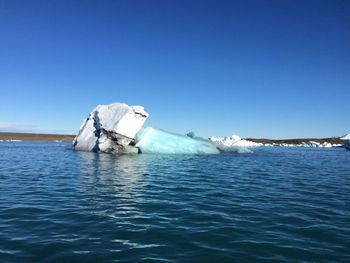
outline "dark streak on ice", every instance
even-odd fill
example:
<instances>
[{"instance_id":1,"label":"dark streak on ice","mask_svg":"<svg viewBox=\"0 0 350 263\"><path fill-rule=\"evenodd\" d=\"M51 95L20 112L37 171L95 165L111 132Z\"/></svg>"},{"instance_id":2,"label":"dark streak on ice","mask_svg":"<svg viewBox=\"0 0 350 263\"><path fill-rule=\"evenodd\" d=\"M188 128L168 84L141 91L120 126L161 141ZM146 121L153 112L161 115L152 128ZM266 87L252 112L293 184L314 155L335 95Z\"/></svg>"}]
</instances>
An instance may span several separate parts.
<instances>
[{"instance_id":1,"label":"dark streak on ice","mask_svg":"<svg viewBox=\"0 0 350 263\"><path fill-rule=\"evenodd\" d=\"M92 150L92 151L97 152L100 150L99 147L99 143L98 139L100 138L101 130L100 124L99 126L100 120L98 114L98 113L96 110L94 113L94 119L93 117L94 121L95 135L97 138L95 145Z\"/></svg>"}]
</instances>

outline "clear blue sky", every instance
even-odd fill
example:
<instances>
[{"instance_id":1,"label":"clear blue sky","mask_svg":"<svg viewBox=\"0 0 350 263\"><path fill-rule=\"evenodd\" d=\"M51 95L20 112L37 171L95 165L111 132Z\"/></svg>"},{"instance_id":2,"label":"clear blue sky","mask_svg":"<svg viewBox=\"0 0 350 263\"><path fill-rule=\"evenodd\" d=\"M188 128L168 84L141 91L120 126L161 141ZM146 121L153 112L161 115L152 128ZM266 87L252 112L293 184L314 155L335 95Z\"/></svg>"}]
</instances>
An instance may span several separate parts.
<instances>
[{"instance_id":1,"label":"clear blue sky","mask_svg":"<svg viewBox=\"0 0 350 263\"><path fill-rule=\"evenodd\" d=\"M243 137L267 137L274 138L335 136L350 132L350 1L316 1L312 0L256 1L172 1L168 0L120 1L51 0L37 1L0 0L0 130L76 133L82 121L96 105L114 102L143 105L150 114L147 125L181 133L193 130L201 136L238 134Z\"/></svg>"}]
</instances>

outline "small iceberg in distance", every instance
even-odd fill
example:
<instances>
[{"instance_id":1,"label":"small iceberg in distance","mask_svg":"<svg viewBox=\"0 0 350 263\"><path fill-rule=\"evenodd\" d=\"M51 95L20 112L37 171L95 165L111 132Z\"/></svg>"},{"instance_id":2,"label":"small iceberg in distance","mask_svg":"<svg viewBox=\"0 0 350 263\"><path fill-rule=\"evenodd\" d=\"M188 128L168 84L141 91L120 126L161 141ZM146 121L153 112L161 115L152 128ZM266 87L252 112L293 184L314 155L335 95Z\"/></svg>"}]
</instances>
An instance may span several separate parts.
<instances>
[{"instance_id":1,"label":"small iceberg in distance","mask_svg":"<svg viewBox=\"0 0 350 263\"><path fill-rule=\"evenodd\" d=\"M347 149L350 150L350 133L348 134L347 134L340 138L340 139L344 141L344 142L343 146Z\"/></svg>"},{"instance_id":2,"label":"small iceberg in distance","mask_svg":"<svg viewBox=\"0 0 350 263\"><path fill-rule=\"evenodd\" d=\"M342 140L346 141L350 141L350 133L348 134L347 134L340 138Z\"/></svg>"},{"instance_id":3,"label":"small iceberg in distance","mask_svg":"<svg viewBox=\"0 0 350 263\"><path fill-rule=\"evenodd\" d=\"M233 136L221 137L217 137L213 136L208 139L213 142L222 152L233 152L244 153L248 153L252 152L249 148L262 146L264 144L254 142L240 138L238 135L231 135Z\"/></svg>"}]
</instances>

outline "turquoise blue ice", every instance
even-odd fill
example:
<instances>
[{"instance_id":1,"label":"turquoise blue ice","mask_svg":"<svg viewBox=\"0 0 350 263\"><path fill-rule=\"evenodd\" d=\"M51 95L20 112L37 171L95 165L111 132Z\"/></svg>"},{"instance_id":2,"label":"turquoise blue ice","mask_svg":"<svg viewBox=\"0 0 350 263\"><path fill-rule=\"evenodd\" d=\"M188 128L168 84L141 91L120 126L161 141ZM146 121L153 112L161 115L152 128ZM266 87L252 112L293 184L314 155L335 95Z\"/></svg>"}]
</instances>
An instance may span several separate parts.
<instances>
[{"instance_id":1,"label":"turquoise blue ice","mask_svg":"<svg viewBox=\"0 0 350 263\"><path fill-rule=\"evenodd\" d=\"M216 154L220 152L215 145L211 141L197 137L193 138L188 136L172 133L150 127L147 127L142 129L137 133L135 138L136 142L136 147L138 147L142 153L151 153L174 154Z\"/></svg>"}]
</instances>

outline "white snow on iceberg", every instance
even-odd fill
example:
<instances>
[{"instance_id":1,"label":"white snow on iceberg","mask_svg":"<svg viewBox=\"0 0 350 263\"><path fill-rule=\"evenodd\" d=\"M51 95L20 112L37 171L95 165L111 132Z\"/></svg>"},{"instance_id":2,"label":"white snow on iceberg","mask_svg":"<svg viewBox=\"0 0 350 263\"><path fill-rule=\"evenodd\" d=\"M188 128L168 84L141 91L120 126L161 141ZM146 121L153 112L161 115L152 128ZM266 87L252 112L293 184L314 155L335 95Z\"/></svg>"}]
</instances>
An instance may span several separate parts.
<instances>
[{"instance_id":1,"label":"white snow on iceberg","mask_svg":"<svg viewBox=\"0 0 350 263\"><path fill-rule=\"evenodd\" d=\"M230 149L244 148L251 147L256 147L263 146L263 144L254 142L247 140L241 139L239 136L235 135L231 135L233 136L221 137L215 137L213 136L209 138L209 140L215 143L220 150L225 151L230 151Z\"/></svg>"}]
</instances>

